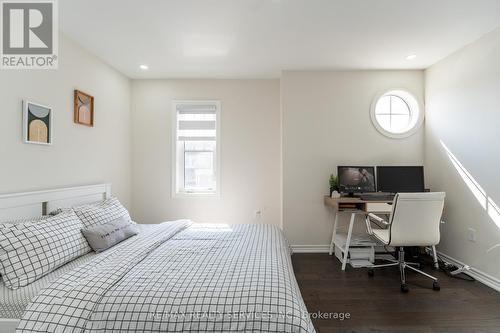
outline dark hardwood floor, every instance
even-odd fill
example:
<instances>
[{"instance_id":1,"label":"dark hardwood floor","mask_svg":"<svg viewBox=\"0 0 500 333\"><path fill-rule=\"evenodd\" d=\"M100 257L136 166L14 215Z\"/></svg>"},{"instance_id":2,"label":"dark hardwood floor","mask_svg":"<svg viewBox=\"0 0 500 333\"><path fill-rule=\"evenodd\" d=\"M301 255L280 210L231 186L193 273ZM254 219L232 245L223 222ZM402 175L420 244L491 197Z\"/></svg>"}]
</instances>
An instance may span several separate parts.
<instances>
[{"instance_id":1,"label":"dark hardwood floor","mask_svg":"<svg viewBox=\"0 0 500 333\"><path fill-rule=\"evenodd\" d=\"M292 258L295 272L305 303L310 313L326 313L335 318L335 313L349 313L350 319L315 319L313 314L313 322L318 333L334 332L357 333L367 332L374 333L400 333L404 332L419 333L438 333L448 332L459 333L500 332L500 293L477 282L471 282L450 278L443 271L434 271L429 264L423 269L440 279L441 291L432 291L432 281L411 272L407 272L407 280L410 290L407 294L401 294L398 269L394 267L376 270L373 278L368 276L366 269L354 269L348 266L345 272L341 272L339 260L326 254L294 254Z\"/></svg>"}]
</instances>

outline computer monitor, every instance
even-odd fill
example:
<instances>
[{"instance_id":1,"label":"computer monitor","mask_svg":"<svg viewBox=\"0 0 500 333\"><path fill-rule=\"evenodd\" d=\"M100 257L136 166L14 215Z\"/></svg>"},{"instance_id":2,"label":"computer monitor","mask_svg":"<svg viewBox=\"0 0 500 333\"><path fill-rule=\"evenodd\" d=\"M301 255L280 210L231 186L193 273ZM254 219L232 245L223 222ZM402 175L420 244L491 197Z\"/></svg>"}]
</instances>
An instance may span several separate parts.
<instances>
[{"instance_id":1,"label":"computer monitor","mask_svg":"<svg viewBox=\"0 0 500 333\"><path fill-rule=\"evenodd\" d=\"M338 181L339 189L341 193L347 193L351 194L356 193L376 192L375 176L375 172L374 167L370 166L338 166Z\"/></svg>"},{"instance_id":2,"label":"computer monitor","mask_svg":"<svg viewBox=\"0 0 500 333\"><path fill-rule=\"evenodd\" d=\"M377 184L378 191L385 192L396 193L405 192L409 193L414 192L424 192L425 188L424 181L424 171L423 166L379 166L377 169Z\"/></svg>"}]
</instances>

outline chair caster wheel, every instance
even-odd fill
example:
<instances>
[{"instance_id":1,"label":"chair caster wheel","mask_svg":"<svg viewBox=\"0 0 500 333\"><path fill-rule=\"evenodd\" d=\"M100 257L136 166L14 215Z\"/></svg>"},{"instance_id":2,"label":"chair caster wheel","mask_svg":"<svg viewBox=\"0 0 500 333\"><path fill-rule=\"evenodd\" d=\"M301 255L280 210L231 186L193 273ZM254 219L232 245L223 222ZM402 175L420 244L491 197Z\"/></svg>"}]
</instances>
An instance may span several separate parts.
<instances>
[{"instance_id":1,"label":"chair caster wheel","mask_svg":"<svg viewBox=\"0 0 500 333\"><path fill-rule=\"evenodd\" d=\"M369 269L368 271L368 275L371 277L375 276L374 275L374 270L373 269Z\"/></svg>"},{"instance_id":2,"label":"chair caster wheel","mask_svg":"<svg viewBox=\"0 0 500 333\"><path fill-rule=\"evenodd\" d=\"M407 285L405 284L401 284L401 292L406 293L410 292L409 291L409 289Z\"/></svg>"},{"instance_id":3,"label":"chair caster wheel","mask_svg":"<svg viewBox=\"0 0 500 333\"><path fill-rule=\"evenodd\" d=\"M440 290L440 286L438 282L436 281L434 282L433 283L433 290L438 291Z\"/></svg>"}]
</instances>

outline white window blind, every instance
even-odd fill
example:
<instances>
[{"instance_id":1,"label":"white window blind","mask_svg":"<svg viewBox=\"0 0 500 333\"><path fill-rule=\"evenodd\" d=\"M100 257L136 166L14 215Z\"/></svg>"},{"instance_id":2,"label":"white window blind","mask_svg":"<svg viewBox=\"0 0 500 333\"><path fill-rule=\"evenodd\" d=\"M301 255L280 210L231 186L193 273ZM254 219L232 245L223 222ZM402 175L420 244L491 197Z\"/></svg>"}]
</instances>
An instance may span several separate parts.
<instances>
[{"instance_id":1,"label":"white window blind","mask_svg":"<svg viewBox=\"0 0 500 333\"><path fill-rule=\"evenodd\" d=\"M217 193L218 178L218 126L219 106L218 102L184 102L175 103L176 128L175 165L175 173L174 177L176 184L176 194L202 194L204 195Z\"/></svg>"},{"instance_id":2,"label":"white window blind","mask_svg":"<svg viewBox=\"0 0 500 333\"><path fill-rule=\"evenodd\" d=\"M215 105L198 105L182 104L177 106L178 122L178 141L216 141L216 113L217 109Z\"/></svg>"}]
</instances>

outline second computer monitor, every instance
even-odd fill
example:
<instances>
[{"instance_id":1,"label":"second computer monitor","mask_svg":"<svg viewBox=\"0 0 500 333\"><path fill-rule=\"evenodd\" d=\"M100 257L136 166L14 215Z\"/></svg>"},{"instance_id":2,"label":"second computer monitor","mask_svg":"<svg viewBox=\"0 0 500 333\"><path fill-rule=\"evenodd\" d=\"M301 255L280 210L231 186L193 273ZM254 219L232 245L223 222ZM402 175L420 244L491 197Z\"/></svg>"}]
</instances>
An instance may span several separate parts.
<instances>
[{"instance_id":1,"label":"second computer monitor","mask_svg":"<svg viewBox=\"0 0 500 333\"><path fill-rule=\"evenodd\" d=\"M340 192L345 193L358 193L375 192L376 188L375 179L375 172L374 167L362 166L338 166L338 180L339 188Z\"/></svg>"},{"instance_id":2,"label":"second computer monitor","mask_svg":"<svg viewBox=\"0 0 500 333\"><path fill-rule=\"evenodd\" d=\"M377 185L378 191L384 192L397 193L404 192L408 193L419 192L424 192L425 188L424 181L424 171L422 166L382 166L377 168Z\"/></svg>"}]
</instances>

